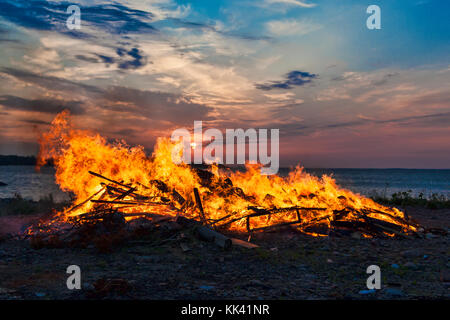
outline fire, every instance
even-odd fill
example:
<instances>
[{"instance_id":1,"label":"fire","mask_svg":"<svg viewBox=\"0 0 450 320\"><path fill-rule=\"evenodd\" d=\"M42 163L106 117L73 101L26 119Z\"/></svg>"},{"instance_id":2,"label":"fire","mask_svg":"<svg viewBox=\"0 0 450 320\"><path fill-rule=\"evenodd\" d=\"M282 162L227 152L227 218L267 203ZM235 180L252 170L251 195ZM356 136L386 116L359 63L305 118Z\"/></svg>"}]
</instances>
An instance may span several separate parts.
<instances>
[{"instance_id":1,"label":"fire","mask_svg":"<svg viewBox=\"0 0 450 320\"><path fill-rule=\"evenodd\" d=\"M173 153L181 155L181 147L167 138L158 138L152 157L147 157L142 147L131 147L124 141L108 142L98 134L74 128L71 123L69 113L65 111L55 117L51 125L51 130L41 136L38 166L44 165L49 159L53 159L56 170L56 181L62 190L71 193L75 196L73 205L58 213L56 220L68 222L94 210L112 208L125 214L127 221L145 213L156 213L175 216L180 215L198 220L202 219L194 194L195 187L201 196L205 222L213 226L238 231L248 231L288 223L307 233L307 228L321 223L329 227L338 223L366 223L368 219L398 226L402 232L415 231L415 227L406 221L404 213L395 208L388 208L360 195L339 187L332 177L325 175L320 178L306 173L301 167L297 167L286 177L261 175L258 166L248 164L246 172L235 172L219 170L218 166L213 166L210 172L198 170L186 164L175 164L172 160ZM385 231L385 235L394 235L395 231L389 232Z\"/></svg>"}]
</instances>

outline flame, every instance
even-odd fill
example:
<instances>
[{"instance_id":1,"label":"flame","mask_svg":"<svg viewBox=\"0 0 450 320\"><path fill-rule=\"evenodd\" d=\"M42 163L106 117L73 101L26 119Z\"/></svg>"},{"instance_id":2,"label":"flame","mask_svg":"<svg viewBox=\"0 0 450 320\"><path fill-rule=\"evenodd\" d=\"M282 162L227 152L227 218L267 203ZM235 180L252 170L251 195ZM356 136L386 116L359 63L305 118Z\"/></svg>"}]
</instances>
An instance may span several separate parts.
<instances>
[{"instance_id":1,"label":"flame","mask_svg":"<svg viewBox=\"0 0 450 320\"><path fill-rule=\"evenodd\" d=\"M108 142L97 133L75 129L71 123L69 112L65 111L56 116L51 125L50 131L42 135L40 141L40 151L38 157L38 167L44 165L49 159L53 159L56 170L56 181L62 190L74 194L75 198L72 206L57 214L57 220L66 221L98 208L99 204L85 199L92 199L94 194L98 199L111 200L117 199L108 187L105 180L94 176L89 172L94 172L115 182L116 187L122 187L146 199L137 205L120 207L121 212L128 213L152 212L173 215L182 214L189 218L200 219L198 208L195 204L194 187L201 193L204 212L208 221L213 223L222 222L231 230L242 231L301 220L300 226L306 226L316 221L330 225L338 212L345 212L344 221L355 221L361 219L360 212L368 211L367 216L401 226L404 231L416 229L411 225L403 222L405 214L397 209L383 206L368 198L339 187L331 176L324 175L320 178L307 173L299 165L286 177L261 175L258 165L247 165L246 172L224 172L216 166L212 167L211 174L203 177L192 167L186 164L175 164L172 160L172 155L177 154L181 157L182 148L180 144L172 142L167 138L158 138L152 157L147 157L142 146L131 147L124 141ZM164 196L172 196L174 191L187 200L181 205L150 205L149 199L160 199ZM245 219L253 210L276 210L270 215L256 215L251 218ZM162 182L167 190L162 190L155 181ZM126 196L120 199L124 202L131 199ZM305 211L301 208L318 208Z\"/></svg>"}]
</instances>

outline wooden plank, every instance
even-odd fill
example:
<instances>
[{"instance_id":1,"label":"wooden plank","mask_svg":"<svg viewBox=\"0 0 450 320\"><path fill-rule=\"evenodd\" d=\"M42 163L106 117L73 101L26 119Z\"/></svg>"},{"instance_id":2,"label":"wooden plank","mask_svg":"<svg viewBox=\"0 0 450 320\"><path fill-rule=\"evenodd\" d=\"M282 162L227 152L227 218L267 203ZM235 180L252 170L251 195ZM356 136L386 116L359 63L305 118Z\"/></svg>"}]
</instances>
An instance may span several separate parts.
<instances>
[{"instance_id":1,"label":"wooden plank","mask_svg":"<svg viewBox=\"0 0 450 320\"><path fill-rule=\"evenodd\" d=\"M206 241L213 242L220 247L226 250L231 248L232 244L231 239L220 233L214 230L209 227L201 225L201 223L195 220L186 218L182 216L178 216L175 222L183 226L188 227L194 227L197 232L200 238Z\"/></svg>"},{"instance_id":2,"label":"wooden plank","mask_svg":"<svg viewBox=\"0 0 450 320\"><path fill-rule=\"evenodd\" d=\"M259 246L255 244L245 241L235 238L231 238L232 244L235 245L243 247L249 249L258 248Z\"/></svg>"},{"instance_id":3,"label":"wooden plank","mask_svg":"<svg viewBox=\"0 0 450 320\"><path fill-rule=\"evenodd\" d=\"M144 201L140 202L132 201L125 201L107 200L92 200L90 201L94 203L107 204L114 204L133 205L139 206L152 205L161 205L168 206L171 205L163 202L152 202Z\"/></svg>"},{"instance_id":4,"label":"wooden plank","mask_svg":"<svg viewBox=\"0 0 450 320\"><path fill-rule=\"evenodd\" d=\"M197 188L194 188L194 194L196 202L200 212L200 216L203 223L203 224L207 224L206 218L205 215L202 204L199 192Z\"/></svg>"},{"instance_id":5,"label":"wooden plank","mask_svg":"<svg viewBox=\"0 0 450 320\"><path fill-rule=\"evenodd\" d=\"M67 213L68 213L82 206L88 202L101 192L105 190L105 189L103 186L99 191L90 196L89 198L82 202L74 206L67 211Z\"/></svg>"},{"instance_id":6,"label":"wooden plank","mask_svg":"<svg viewBox=\"0 0 450 320\"><path fill-rule=\"evenodd\" d=\"M88 173L95 176L103 179L108 181L119 185L127 188L130 188L130 186L119 182L112 179L106 177L100 174L90 171L88 171Z\"/></svg>"}]
</instances>

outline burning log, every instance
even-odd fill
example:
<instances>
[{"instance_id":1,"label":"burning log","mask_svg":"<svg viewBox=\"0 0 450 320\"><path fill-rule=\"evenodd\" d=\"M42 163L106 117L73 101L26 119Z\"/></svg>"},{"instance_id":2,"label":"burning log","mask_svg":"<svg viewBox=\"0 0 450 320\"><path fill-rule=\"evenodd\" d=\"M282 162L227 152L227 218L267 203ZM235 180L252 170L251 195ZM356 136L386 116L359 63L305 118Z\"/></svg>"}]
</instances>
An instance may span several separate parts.
<instances>
[{"instance_id":1,"label":"burning log","mask_svg":"<svg viewBox=\"0 0 450 320\"><path fill-rule=\"evenodd\" d=\"M97 173L90 171L88 171L89 173L90 174L100 178L116 184L127 188L129 188L131 187L127 185L119 182L112 179L107 178Z\"/></svg>"},{"instance_id":2,"label":"burning log","mask_svg":"<svg viewBox=\"0 0 450 320\"><path fill-rule=\"evenodd\" d=\"M379 227L381 229L391 231L391 230L400 231L402 230L402 226L378 219L362 215L362 219L371 225Z\"/></svg>"},{"instance_id":3,"label":"burning log","mask_svg":"<svg viewBox=\"0 0 450 320\"><path fill-rule=\"evenodd\" d=\"M167 185L167 184L160 180L151 180L152 184L160 191L163 193L170 193L171 195L175 201L176 201L182 206L184 205L186 200L185 200L183 196L182 196L174 189L170 192L170 188Z\"/></svg>"},{"instance_id":4,"label":"burning log","mask_svg":"<svg viewBox=\"0 0 450 320\"><path fill-rule=\"evenodd\" d=\"M200 216L203 223L203 224L207 224L205 215L202 204L198 189L196 188L193 189L194 193L196 202L200 212Z\"/></svg>"},{"instance_id":5,"label":"burning log","mask_svg":"<svg viewBox=\"0 0 450 320\"><path fill-rule=\"evenodd\" d=\"M351 211L351 209L346 209L348 208L341 210L334 210L333 213L333 221L337 221L346 218Z\"/></svg>"},{"instance_id":6,"label":"burning log","mask_svg":"<svg viewBox=\"0 0 450 320\"><path fill-rule=\"evenodd\" d=\"M267 226L259 227L251 229L248 226L249 232L260 231L265 231L277 229L287 226L292 226L296 225L301 224L301 221L294 221L290 222L285 222L277 224Z\"/></svg>"},{"instance_id":7,"label":"burning log","mask_svg":"<svg viewBox=\"0 0 450 320\"><path fill-rule=\"evenodd\" d=\"M246 228L248 233L251 233L253 231L258 231L275 229L281 227L291 225L302 224L301 218L300 211L322 211L327 209L325 208L315 208L299 207L277 208L267 209L250 206L247 208L255 212L239 217L234 218L217 226L222 228L240 220L246 219ZM295 211L296 213L297 220L292 221L288 222L283 222L278 224L268 225L251 229L250 224L250 218L254 217L258 217L266 215L269 217L274 214L279 213L285 213L291 211ZM323 217L319 219L323 219Z\"/></svg>"},{"instance_id":8,"label":"burning log","mask_svg":"<svg viewBox=\"0 0 450 320\"><path fill-rule=\"evenodd\" d=\"M138 206L143 205L162 205L167 206L168 204L164 202L153 202L143 201L139 202L127 201L105 200L89 200L94 203L107 204L115 204L130 205L134 205Z\"/></svg>"},{"instance_id":9,"label":"burning log","mask_svg":"<svg viewBox=\"0 0 450 320\"><path fill-rule=\"evenodd\" d=\"M185 204L186 200L174 189L172 191L172 195L175 200L181 205L183 206Z\"/></svg>"},{"instance_id":10,"label":"burning log","mask_svg":"<svg viewBox=\"0 0 450 320\"><path fill-rule=\"evenodd\" d=\"M128 190L126 190L112 186L113 185L107 185L102 183L103 186L107 188L108 193L111 195L117 195L118 198L123 198L130 195L138 200L149 200L153 198L153 199L158 197L152 197L144 196L135 192L137 188L132 188ZM140 185L142 184L137 183Z\"/></svg>"},{"instance_id":11,"label":"burning log","mask_svg":"<svg viewBox=\"0 0 450 320\"><path fill-rule=\"evenodd\" d=\"M210 187L212 184L215 177L215 175L209 171L200 169L198 168L193 168L193 171L196 173L200 180L200 184L205 187Z\"/></svg>"},{"instance_id":12,"label":"burning log","mask_svg":"<svg viewBox=\"0 0 450 320\"><path fill-rule=\"evenodd\" d=\"M106 189L103 186L99 191L90 196L89 198L82 202L74 206L67 211L68 213L81 207L92 199L100 193Z\"/></svg>"}]
</instances>

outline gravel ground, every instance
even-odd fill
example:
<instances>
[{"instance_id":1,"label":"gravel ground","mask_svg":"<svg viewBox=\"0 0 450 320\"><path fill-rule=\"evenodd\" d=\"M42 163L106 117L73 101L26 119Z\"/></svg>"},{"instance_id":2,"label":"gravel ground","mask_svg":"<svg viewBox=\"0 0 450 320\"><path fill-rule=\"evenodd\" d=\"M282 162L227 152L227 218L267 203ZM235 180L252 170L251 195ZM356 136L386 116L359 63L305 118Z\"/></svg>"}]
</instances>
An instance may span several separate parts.
<instances>
[{"instance_id":1,"label":"gravel ground","mask_svg":"<svg viewBox=\"0 0 450 320\"><path fill-rule=\"evenodd\" d=\"M239 299L450 299L450 285L449 236L438 236L430 235L423 239L357 239L349 237L326 237L314 238L288 230L273 233L257 234L252 240L260 248L248 249L234 246L230 251L224 251L214 245L186 235L181 248L180 241L169 241L159 245L154 241L126 242L114 247L111 252L101 253L92 244L85 248L33 249L29 241L12 239L3 236L0 245L0 299ZM412 208L404 208L409 215L426 226L450 229L450 209L435 210ZM66 285L67 275L66 270L69 265L77 265L81 267L82 290L68 290ZM368 276L366 268L373 264L381 267L381 290L367 291L366 282ZM9 228L17 228L32 217L0 217L0 225L5 226L9 220Z\"/></svg>"}]
</instances>

